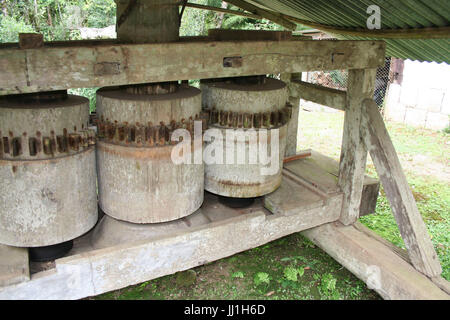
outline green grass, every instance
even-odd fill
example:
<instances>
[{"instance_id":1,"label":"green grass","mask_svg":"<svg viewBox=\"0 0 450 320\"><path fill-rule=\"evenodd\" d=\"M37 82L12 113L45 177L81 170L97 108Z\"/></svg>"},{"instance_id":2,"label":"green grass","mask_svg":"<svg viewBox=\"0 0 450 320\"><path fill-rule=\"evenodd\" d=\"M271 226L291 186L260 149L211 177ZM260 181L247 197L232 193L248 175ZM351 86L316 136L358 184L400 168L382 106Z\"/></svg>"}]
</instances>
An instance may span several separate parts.
<instances>
[{"instance_id":1,"label":"green grass","mask_svg":"<svg viewBox=\"0 0 450 320\"><path fill-rule=\"evenodd\" d=\"M271 299L280 300L291 299L300 300L323 299L381 299L378 295L333 259L300 234L294 234L260 247L192 269L188 275L177 274L164 277L95 297L95 299ZM398 152L419 209L423 217L442 265L444 278L450 281L450 260L449 256L450 236L450 200L449 169L450 139L447 133L406 127L398 124L388 123L388 128ZM299 116L301 131L299 138L298 149L312 148L325 154L338 159L340 154L343 120L343 113L313 113L301 111ZM359 219L362 223L399 247L405 247L382 188L377 203L376 213ZM370 158L366 172L373 177L377 175ZM185 278L189 281L179 281Z\"/></svg>"}]
</instances>

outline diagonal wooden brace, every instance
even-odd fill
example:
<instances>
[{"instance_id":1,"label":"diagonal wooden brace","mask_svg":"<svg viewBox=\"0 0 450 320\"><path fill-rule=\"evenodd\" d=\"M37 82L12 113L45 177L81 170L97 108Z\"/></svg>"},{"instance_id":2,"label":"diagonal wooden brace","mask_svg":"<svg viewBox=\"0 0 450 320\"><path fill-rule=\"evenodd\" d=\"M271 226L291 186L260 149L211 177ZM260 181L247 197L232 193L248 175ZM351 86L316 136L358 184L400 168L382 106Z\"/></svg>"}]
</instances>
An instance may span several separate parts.
<instances>
[{"instance_id":1,"label":"diagonal wooden brace","mask_svg":"<svg viewBox=\"0 0 450 320\"><path fill-rule=\"evenodd\" d=\"M381 115L375 102L371 99L364 99L362 108L361 131L361 137L372 158L390 204L395 218L409 255L412 264L417 270L430 277L434 277L440 275L442 271L440 263L424 222L418 209L414 198L402 169L400 162Z\"/></svg>"}]
</instances>

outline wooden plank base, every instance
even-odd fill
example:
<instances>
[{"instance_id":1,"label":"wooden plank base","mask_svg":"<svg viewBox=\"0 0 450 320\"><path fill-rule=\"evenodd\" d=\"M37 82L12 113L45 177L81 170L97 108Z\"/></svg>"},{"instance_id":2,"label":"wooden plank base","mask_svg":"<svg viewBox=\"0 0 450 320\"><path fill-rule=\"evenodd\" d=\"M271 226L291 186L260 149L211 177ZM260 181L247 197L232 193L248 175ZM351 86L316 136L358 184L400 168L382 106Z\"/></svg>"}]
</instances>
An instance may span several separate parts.
<instances>
[{"instance_id":1,"label":"wooden plank base","mask_svg":"<svg viewBox=\"0 0 450 320\"><path fill-rule=\"evenodd\" d=\"M376 291L385 299L412 299L416 300L431 299L450 299L450 297L428 278L418 271L383 242L370 236L370 231L365 232L361 231L362 226L345 226L338 222L320 226L301 233L308 238L346 268Z\"/></svg>"},{"instance_id":2,"label":"wooden plank base","mask_svg":"<svg viewBox=\"0 0 450 320\"><path fill-rule=\"evenodd\" d=\"M99 294L195 267L213 261L259 246L282 237L326 223L337 220L340 214L341 204L341 197L337 195L324 202L322 197L313 198L313 192L307 188L296 185L300 195L297 199L297 207L302 207L302 210L295 210L287 214L273 214L262 207L262 200L257 201L251 208L236 210L222 207L215 195L207 194L200 213L207 217L205 224L183 228L155 239L146 239L93 250L88 239L90 233L75 242L75 248L69 256L55 261L55 268L33 274L30 281L0 288L0 299L78 299ZM310 200L307 206L304 202L305 197ZM290 197L296 198L295 194Z\"/></svg>"}]
</instances>

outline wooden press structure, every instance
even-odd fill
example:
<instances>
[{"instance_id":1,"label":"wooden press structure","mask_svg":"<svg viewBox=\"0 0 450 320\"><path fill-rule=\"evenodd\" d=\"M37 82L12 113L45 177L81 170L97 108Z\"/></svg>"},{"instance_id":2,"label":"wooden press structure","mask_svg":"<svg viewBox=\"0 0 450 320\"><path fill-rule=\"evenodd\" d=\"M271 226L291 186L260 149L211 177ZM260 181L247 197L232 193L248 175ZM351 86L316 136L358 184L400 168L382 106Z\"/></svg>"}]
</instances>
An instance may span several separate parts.
<instances>
[{"instance_id":1,"label":"wooden press structure","mask_svg":"<svg viewBox=\"0 0 450 320\"><path fill-rule=\"evenodd\" d=\"M49 269L30 272L27 250L1 245L0 299L78 299L99 294L185 270L253 248L290 234L300 232L386 299L449 299L449 285L441 276L442 269L386 128L383 119L373 98L376 68L384 65L386 45L383 41L359 41L313 40L292 36L290 32L261 32L216 30L207 37L185 37L175 42L153 43L120 43L114 40L94 40L47 43L38 42L0 45L0 96L92 87L99 87L198 79L207 79L279 73L289 87L290 101L294 107L289 130L296 138L288 140L288 150L280 188L249 208L238 211L222 206L212 195L206 195L201 211L208 221L154 239L128 242L108 248L94 249L89 246L88 234L76 240L70 255L55 261ZM300 98L345 111L344 129L340 163L316 152L296 154L298 108ZM359 223L360 215L374 212L380 182L364 176L368 153L372 158L408 251L400 250ZM348 90L340 91L301 81L301 72L348 69ZM280 24L287 23L274 16L268 16ZM268 14L260 10L258 15Z\"/></svg>"}]
</instances>

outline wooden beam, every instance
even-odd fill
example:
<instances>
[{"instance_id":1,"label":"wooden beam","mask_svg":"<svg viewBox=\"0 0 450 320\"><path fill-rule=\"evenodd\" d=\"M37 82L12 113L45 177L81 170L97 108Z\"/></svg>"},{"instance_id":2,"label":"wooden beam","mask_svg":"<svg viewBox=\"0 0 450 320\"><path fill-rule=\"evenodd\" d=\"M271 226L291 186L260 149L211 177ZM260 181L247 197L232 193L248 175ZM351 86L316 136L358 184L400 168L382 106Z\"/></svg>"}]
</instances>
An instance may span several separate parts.
<instances>
[{"instance_id":1,"label":"wooden beam","mask_svg":"<svg viewBox=\"0 0 450 320\"><path fill-rule=\"evenodd\" d=\"M379 294L385 299L394 300L448 300L450 296L443 291L427 277L414 269L414 267L403 259L388 246L378 240L371 237L369 232L363 232L352 226L345 226L339 223L331 223L304 231L301 233L308 238L346 268Z\"/></svg>"},{"instance_id":2,"label":"wooden beam","mask_svg":"<svg viewBox=\"0 0 450 320\"><path fill-rule=\"evenodd\" d=\"M299 123L300 99L297 97L293 97L291 94L288 99L291 117L288 123L286 140L285 157L294 156L297 154L298 135ZM281 80L286 83L287 87L290 88L290 82L295 79L301 78L301 73L283 73L279 75Z\"/></svg>"},{"instance_id":3,"label":"wooden beam","mask_svg":"<svg viewBox=\"0 0 450 320\"><path fill-rule=\"evenodd\" d=\"M450 26L438 27L421 28L399 29L377 29L373 30L358 28L345 28L320 24L283 14L281 16L284 18L303 25L320 30L327 33L339 35L368 38L381 39L446 39L450 38Z\"/></svg>"},{"instance_id":4,"label":"wooden beam","mask_svg":"<svg viewBox=\"0 0 450 320\"><path fill-rule=\"evenodd\" d=\"M30 280L30 273L28 252L28 248L23 248L8 246L0 243L0 287L7 286L18 283Z\"/></svg>"},{"instance_id":5,"label":"wooden beam","mask_svg":"<svg viewBox=\"0 0 450 320\"><path fill-rule=\"evenodd\" d=\"M291 82L289 87L291 96L310 101L336 109L343 111L345 110L346 100L346 92L341 90L334 89L310 83L304 82L300 80L296 80Z\"/></svg>"},{"instance_id":6,"label":"wooden beam","mask_svg":"<svg viewBox=\"0 0 450 320\"><path fill-rule=\"evenodd\" d=\"M343 137L341 150L339 176L339 185L342 189L344 193L344 199L341 218L340 221L345 225L353 224L358 219L359 215L364 175L367 158L367 151L361 140L360 134L362 101L366 98L372 98L374 91L376 73L376 69L362 69L358 70L349 70L348 85L346 100Z\"/></svg>"},{"instance_id":7,"label":"wooden beam","mask_svg":"<svg viewBox=\"0 0 450 320\"><path fill-rule=\"evenodd\" d=\"M245 10L253 13L282 26L289 30L296 30L297 25L291 21L281 16L281 14L271 11L263 9L254 5L241 0L226 0L225 2L229 3L237 7L241 8Z\"/></svg>"},{"instance_id":8,"label":"wooden beam","mask_svg":"<svg viewBox=\"0 0 450 320\"><path fill-rule=\"evenodd\" d=\"M70 42L46 43L43 48L22 50L9 44L0 47L0 95L81 88L182 80L241 76L277 73L290 73L317 70L328 70L371 67L375 68L384 64L385 43L373 41L327 41L301 40L303 41L208 41L141 44L120 44L102 41L77 41L74 45ZM241 57L242 65L238 67L224 67L224 58Z\"/></svg>"},{"instance_id":9,"label":"wooden beam","mask_svg":"<svg viewBox=\"0 0 450 320\"><path fill-rule=\"evenodd\" d=\"M237 216L235 210L225 208L216 201L196 212L205 216L202 220L211 222L178 230L159 237L128 242L105 248L94 250L90 246L82 251L55 261L56 268L31 275L31 280L0 288L0 299L16 300L29 299L77 299L100 294L192 268L254 248L288 235L335 220L339 217L339 206L335 204L336 196L328 202L308 207L303 201L299 201L296 209L303 206L304 210L293 212L288 215L270 214L267 210L256 207L243 213L241 209ZM91 232L78 241L90 243ZM227 218L226 212L233 211L233 215Z\"/></svg>"},{"instance_id":10,"label":"wooden beam","mask_svg":"<svg viewBox=\"0 0 450 320\"><path fill-rule=\"evenodd\" d=\"M440 263L432 243L425 224L418 209L414 198L402 169L400 162L385 125L382 117L375 102L371 99L365 99L363 105L361 135L366 147L369 151L378 173L388 199L391 205L392 210L409 255L411 262L417 270L430 277L434 277L440 275L442 271Z\"/></svg>"},{"instance_id":11,"label":"wooden beam","mask_svg":"<svg viewBox=\"0 0 450 320\"><path fill-rule=\"evenodd\" d=\"M188 7L197 9L206 10L225 13L235 15L242 16L259 20L263 19L263 17L259 15L254 14L241 11L227 9L216 7L191 3L187 2L185 6Z\"/></svg>"},{"instance_id":12,"label":"wooden beam","mask_svg":"<svg viewBox=\"0 0 450 320\"><path fill-rule=\"evenodd\" d=\"M219 29L208 29L208 36L211 40L218 41L281 41L285 41L292 40L292 31L284 31L262 30L241 30Z\"/></svg>"}]
</instances>

